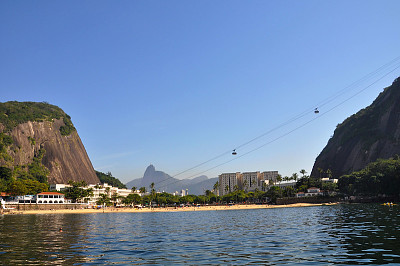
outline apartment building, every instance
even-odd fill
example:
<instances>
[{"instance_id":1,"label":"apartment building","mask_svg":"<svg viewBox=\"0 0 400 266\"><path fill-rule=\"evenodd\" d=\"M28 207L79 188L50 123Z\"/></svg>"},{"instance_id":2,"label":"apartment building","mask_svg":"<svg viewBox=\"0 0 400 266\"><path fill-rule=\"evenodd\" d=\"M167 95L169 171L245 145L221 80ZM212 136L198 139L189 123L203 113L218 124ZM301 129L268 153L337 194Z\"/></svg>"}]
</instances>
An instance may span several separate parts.
<instances>
[{"instance_id":1,"label":"apartment building","mask_svg":"<svg viewBox=\"0 0 400 266\"><path fill-rule=\"evenodd\" d=\"M278 171L266 171L259 174L261 175L261 179L259 180L270 180L275 183L278 175Z\"/></svg>"},{"instance_id":2,"label":"apartment building","mask_svg":"<svg viewBox=\"0 0 400 266\"><path fill-rule=\"evenodd\" d=\"M255 172L246 172L242 173L242 183L240 187L242 189L247 192L248 191L254 191L260 187L261 176L259 171Z\"/></svg>"},{"instance_id":3,"label":"apartment building","mask_svg":"<svg viewBox=\"0 0 400 266\"><path fill-rule=\"evenodd\" d=\"M224 173L220 175L219 176L219 195L222 196L234 191L235 187L240 185L242 180L242 174L239 172L235 173Z\"/></svg>"},{"instance_id":4,"label":"apartment building","mask_svg":"<svg viewBox=\"0 0 400 266\"><path fill-rule=\"evenodd\" d=\"M278 171L266 171L261 173L258 171L256 172L246 172L242 173L238 172L234 173L224 173L219 176L219 195L222 196L234 191L236 185L240 189L246 190L246 192L250 191L261 190L265 189L265 187L270 185L276 182L276 179L278 175Z\"/></svg>"}]
</instances>

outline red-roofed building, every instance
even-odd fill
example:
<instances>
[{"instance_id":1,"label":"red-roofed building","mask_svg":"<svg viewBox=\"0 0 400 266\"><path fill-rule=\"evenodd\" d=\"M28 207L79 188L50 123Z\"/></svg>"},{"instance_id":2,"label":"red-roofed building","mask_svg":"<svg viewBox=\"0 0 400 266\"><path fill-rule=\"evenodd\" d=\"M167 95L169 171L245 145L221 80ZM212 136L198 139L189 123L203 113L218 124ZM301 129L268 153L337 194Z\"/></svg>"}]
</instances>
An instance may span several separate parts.
<instances>
[{"instance_id":1,"label":"red-roofed building","mask_svg":"<svg viewBox=\"0 0 400 266\"><path fill-rule=\"evenodd\" d=\"M56 192L43 192L41 193L40 193L35 196L37 205L38 204L43 204L66 203L66 201L64 195L64 194Z\"/></svg>"}]
</instances>

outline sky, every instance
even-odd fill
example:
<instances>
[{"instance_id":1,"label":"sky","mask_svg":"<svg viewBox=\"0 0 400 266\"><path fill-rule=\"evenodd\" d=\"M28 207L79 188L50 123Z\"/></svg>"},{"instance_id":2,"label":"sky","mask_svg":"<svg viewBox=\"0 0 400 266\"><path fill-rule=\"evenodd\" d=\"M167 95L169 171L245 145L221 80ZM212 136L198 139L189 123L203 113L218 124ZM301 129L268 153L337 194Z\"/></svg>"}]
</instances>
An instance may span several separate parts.
<instances>
[{"instance_id":1,"label":"sky","mask_svg":"<svg viewBox=\"0 0 400 266\"><path fill-rule=\"evenodd\" d=\"M45 101L60 107L71 117L95 169L104 172L110 172L124 183L142 177L147 165L152 164L159 170L181 179L205 175L211 178L227 172L265 171L276 170L285 176L304 169L310 174L315 160L333 134L336 126L349 116L372 103L381 91L400 75L395 59L400 56L400 1L337 0L215 1L155 1L23 1L5 0L0 3L0 101ZM389 62L395 62L379 72L374 72ZM235 147L238 154L234 156L230 153ZM320 109L319 115L313 112L314 107ZM325 99L333 100L323 105Z\"/></svg>"}]
</instances>

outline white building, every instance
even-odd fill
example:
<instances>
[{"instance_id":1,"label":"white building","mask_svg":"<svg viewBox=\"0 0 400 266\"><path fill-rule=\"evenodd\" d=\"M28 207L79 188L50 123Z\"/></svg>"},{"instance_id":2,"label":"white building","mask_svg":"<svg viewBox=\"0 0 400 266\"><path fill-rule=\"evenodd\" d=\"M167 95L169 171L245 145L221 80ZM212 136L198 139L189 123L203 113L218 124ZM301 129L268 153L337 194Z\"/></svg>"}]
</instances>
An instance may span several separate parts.
<instances>
[{"instance_id":1,"label":"white building","mask_svg":"<svg viewBox=\"0 0 400 266\"><path fill-rule=\"evenodd\" d=\"M49 189L51 191L64 191L68 188L72 186L68 184L50 184Z\"/></svg>"},{"instance_id":2,"label":"white building","mask_svg":"<svg viewBox=\"0 0 400 266\"><path fill-rule=\"evenodd\" d=\"M136 193L140 195L141 194L136 192L132 192L132 190L128 189L120 189L116 187L114 187L106 183L102 184L91 184L86 187L83 188L86 189L93 189L93 196L90 197L86 199L82 199L82 201L87 203L89 204L96 205L96 202L100 199L100 195L103 194L107 195L108 197L112 197L113 195L118 196L116 200L117 204L121 202L121 198L119 197L125 197L129 195L129 194ZM68 187L72 187L70 185L66 184L54 184L50 185L51 189L59 191L65 191Z\"/></svg>"},{"instance_id":3,"label":"white building","mask_svg":"<svg viewBox=\"0 0 400 266\"><path fill-rule=\"evenodd\" d=\"M281 187L279 188L285 189L283 188L290 187L295 188L297 182L293 182L294 181L290 182L280 182L273 185L274 186Z\"/></svg>"},{"instance_id":4,"label":"white building","mask_svg":"<svg viewBox=\"0 0 400 266\"><path fill-rule=\"evenodd\" d=\"M332 179L326 178L322 178L321 181L324 182L338 183L338 179Z\"/></svg>"},{"instance_id":5,"label":"white building","mask_svg":"<svg viewBox=\"0 0 400 266\"><path fill-rule=\"evenodd\" d=\"M315 187L310 187L312 188L308 188L306 193L302 192L300 192L296 193L296 197L309 197L323 195L323 193L320 189Z\"/></svg>"},{"instance_id":6,"label":"white building","mask_svg":"<svg viewBox=\"0 0 400 266\"><path fill-rule=\"evenodd\" d=\"M56 192L43 192L36 195L35 194L35 199L37 204L57 204L62 203L60 204L66 203L65 199L64 194Z\"/></svg>"}]
</instances>

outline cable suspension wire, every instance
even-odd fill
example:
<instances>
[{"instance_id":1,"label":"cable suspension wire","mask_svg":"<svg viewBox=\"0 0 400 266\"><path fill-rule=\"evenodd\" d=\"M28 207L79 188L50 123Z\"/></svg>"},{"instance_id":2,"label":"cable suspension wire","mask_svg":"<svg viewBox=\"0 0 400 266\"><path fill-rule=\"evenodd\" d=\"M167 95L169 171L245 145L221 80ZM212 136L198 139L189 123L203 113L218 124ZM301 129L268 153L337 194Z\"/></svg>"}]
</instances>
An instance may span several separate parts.
<instances>
[{"instance_id":1,"label":"cable suspension wire","mask_svg":"<svg viewBox=\"0 0 400 266\"><path fill-rule=\"evenodd\" d=\"M209 171L240 158L262 148L263 147L284 137L305 126L335 109L361 93L399 68L400 68L400 56L399 56L372 72L331 96L321 101L317 107L321 107L330 103L346 93L348 93L361 83L370 79L374 76L389 68L395 67L370 84L343 101L316 117L288 132L254 149L233 158L199 173L189 176L184 179L180 179L162 186L158 186L158 189L165 187L202 174ZM296 116L266 132L236 147L234 151L243 147L265 136L310 114L311 111L318 110L314 107L308 109ZM163 182L213 161L231 153L231 149L208 160L194 166L170 177L160 181L158 185Z\"/></svg>"}]
</instances>

